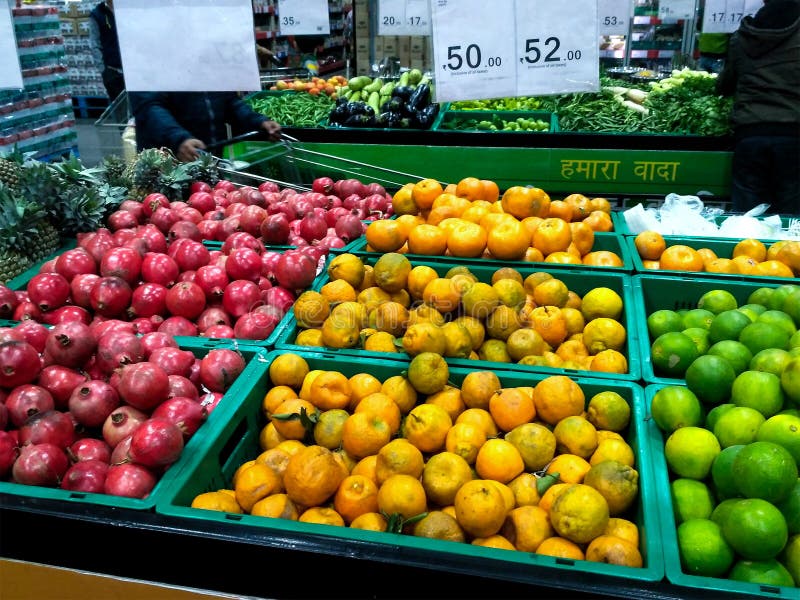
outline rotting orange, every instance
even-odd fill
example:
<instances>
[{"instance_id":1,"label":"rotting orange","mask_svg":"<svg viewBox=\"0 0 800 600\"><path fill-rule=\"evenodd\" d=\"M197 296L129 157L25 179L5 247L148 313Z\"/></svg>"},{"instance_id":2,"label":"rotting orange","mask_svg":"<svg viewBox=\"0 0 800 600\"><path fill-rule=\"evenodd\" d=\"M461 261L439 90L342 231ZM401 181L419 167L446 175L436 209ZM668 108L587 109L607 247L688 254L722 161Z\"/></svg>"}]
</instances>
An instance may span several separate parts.
<instances>
[{"instance_id":1,"label":"rotting orange","mask_svg":"<svg viewBox=\"0 0 800 600\"><path fill-rule=\"evenodd\" d=\"M334 494L342 481L347 475L330 450L316 445L304 448L292 456L285 471L283 480L287 495L295 502L303 506L317 506L322 504Z\"/></svg>"},{"instance_id":2,"label":"rotting orange","mask_svg":"<svg viewBox=\"0 0 800 600\"><path fill-rule=\"evenodd\" d=\"M502 535L510 541L519 551L528 552L536 552L542 542L553 536L554 532L549 520L548 513L538 506L521 506L510 511L501 530Z\"/></svg>"},{"instance_id":3,"label":"rotting orange","mask_svg":"<svg viewBox=\"0 0 800 600\"><path fill-rule=\"evenodd\" d=\"M749 256L745 255L741 255L731 259L736 266L740 274L749 275L754 273L756 268L759 264L756 260Z\"/></svg>"},{"instance_id":4,"label":"rotting orange","mask_svg":"<svg viewBox=\"0 0 800 600\"><path fill-rule=\"evenodd\" d=\"M531 188L520 186L514 186L507 189L501 199L501 205L505 213L510 214L519 219L536 216L543 217L549 213L550 199L548 195L542 190L538 188Z\"/></svg>"}]
</instances>

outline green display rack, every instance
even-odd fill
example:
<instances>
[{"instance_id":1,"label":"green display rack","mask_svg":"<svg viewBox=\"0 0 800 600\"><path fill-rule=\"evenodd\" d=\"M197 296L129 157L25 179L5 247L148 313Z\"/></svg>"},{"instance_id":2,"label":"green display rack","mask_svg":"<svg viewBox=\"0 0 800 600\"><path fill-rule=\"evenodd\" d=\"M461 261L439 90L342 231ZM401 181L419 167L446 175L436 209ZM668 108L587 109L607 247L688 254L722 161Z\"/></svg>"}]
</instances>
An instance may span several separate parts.
<instances>
[{"instance_id":1,"label":"green display rack","mask_svg":"<svg viewBox=\"0 0 800 600\"><path fill-rule=\"evenodd\" d=\"M523 580L535 582L539 573L557 569L569 578L587 575L597 582L622 578L629 581L648 582L659 581L664 575L658 535L658 518L646 439L640 434L644 424L642 390L636 383L614 382L574 378L588 400L596 393L609 390L619 393L631 407L631 420L628 430L623 435L634 450L639 478L639 499L627 517L639 526L644 567L636 568L551 557L524 552L513 552L406 535L359 530L240 514L232 514L191 508L192 499L198 494L229 487L234 471L244 462L255 458L260 452L259 433L266 424L259 397L248 396L236 406L228 405L225 412L226 428L204 451L194 455L192 465L183 471L180 480L173 481L168 493L156 505L157 513L189 519L201 527L206 522L238 523L246 530L257 530L267 536L280 537L290 544L297 538L314 537L336 554L345 552L350 545L373 545L376 552L390 552L390 561L402 561L412 554L418 557L425 556L447 571L467 563L477 572L490 575L494 566L511 563L517 567ZM408 369L408 361L363 359L358 361L343 362L340 355L324 352L299 352L311 369L338 370L348 377L360 372L367 372L382 380ZM495 371L505 386L533 386L547 376L542 374L531 376L509 371ZM459 386L471 369L450 368L450 381ZM254 384L263 394L271 387L266 371ZM283 352L275 351L266 356L267 363Z\"/></svg>"},{"instance_id":2,"label":"green display rack","mask_svg":"<svg viewBox=\"0 0 800 600\"><path fill-rule=\"evenodd\" d=\"M443 117L434 126L434 131L475 132L495 133L494 131L480 128L477 124L481 122L486 122L498 124L502 122L516 121L520 119L542 121L548 125L547 129L531 131L527 130L501 130L505 133L520 133L555 132L559 130L557 116L553 113L545 111L448 111L444 112Z\"/></svg>"}]
</instances>

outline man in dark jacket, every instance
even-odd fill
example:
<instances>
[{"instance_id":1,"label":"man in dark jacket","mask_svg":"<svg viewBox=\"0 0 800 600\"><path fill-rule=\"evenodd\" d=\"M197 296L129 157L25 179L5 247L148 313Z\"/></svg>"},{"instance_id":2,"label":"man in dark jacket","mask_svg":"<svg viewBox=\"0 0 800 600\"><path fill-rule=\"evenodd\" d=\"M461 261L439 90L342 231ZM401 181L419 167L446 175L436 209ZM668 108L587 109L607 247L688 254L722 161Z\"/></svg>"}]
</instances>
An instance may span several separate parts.
<instances>
[{"instance_id":1,"label":"man in dark jacket","mask_svg":"<svg viewBox=\"0 0 800 600\"><path fill-rule=\"evenodd\" d=\"M262 114L255 112L234 92L130 92L129 97L134 118L138 152L147 148L168 147L181 161L190 161L198 158L198 149L205 149L207 144L215 144L228 138L226 124L230 124L234 136L256 130L263 130L269 139L278 140L280 133L280 125Z\"/></svg>"},{"instance_id":2,"label":"man in dark jacket","mask_svg":"<svg viewBox=\"0 0 800 600\"><path fill-rule=\"evenodd\" d=\"M95 62L101 70L103 83L111 102L124 90L124 82L119 44L118 40L113 8L113 0L106 0L101 2L91 11L89 20L90 30L90 41L92 54Z\"/></svg>"},{"instance_id":3,"label":"man in dark jacket","mask_svg":"<svg viewBox=\"0 0 800 600\"><path fill-rule=\"evenodd\" d=\"M734 210L745 211L761 203L770 203L770 213L800 214L800 0L765 0L764 5L755 15L744 17L737 32L732 36L726 65L717 82L717 89L721 94L734 95L735 100L731 116L735 139L732 173L732 199Z\"/></svg>"}]
</instances>

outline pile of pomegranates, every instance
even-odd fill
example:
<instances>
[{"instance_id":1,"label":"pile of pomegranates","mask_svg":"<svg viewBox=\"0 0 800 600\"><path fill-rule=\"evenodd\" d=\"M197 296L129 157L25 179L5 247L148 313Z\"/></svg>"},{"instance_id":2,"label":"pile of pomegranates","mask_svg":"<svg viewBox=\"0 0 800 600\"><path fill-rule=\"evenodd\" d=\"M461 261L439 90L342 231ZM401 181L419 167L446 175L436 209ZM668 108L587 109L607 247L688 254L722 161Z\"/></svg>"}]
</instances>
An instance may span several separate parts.
<instances>
[{"instance_id":1,"label":"pile of pomegranates","mask_svg":"<svg viewBox=\"0 0 800 600\"><path fill-rule=\"evenodd\" d=\"M141 499L148 496L167 468L180 458L184 448L247 365L241 353L226 348L212 349L198 359L192 351L180 348L173 335L153 331L140 336L112 321L92 327L80 321L67 321L48 328L30 319L12 327L0 327L0 480L35 486L60 487L66 490L107 494Z\"/></svg>"}]
</instances>

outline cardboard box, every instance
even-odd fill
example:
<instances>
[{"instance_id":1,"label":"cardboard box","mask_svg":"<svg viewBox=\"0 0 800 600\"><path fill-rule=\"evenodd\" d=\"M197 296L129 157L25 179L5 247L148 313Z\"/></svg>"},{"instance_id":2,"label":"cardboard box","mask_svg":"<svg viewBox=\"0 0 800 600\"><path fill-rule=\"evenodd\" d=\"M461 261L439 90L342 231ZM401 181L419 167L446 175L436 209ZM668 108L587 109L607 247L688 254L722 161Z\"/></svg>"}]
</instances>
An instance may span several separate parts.
<instances>
[{"instance_id":1,"label":"cardboard box","mask_svg":"<svg viewBox=\"0 0 800 600\"><path fill-rule=\"evenodd\" d=\"M374 51L376 56L380 56L383 54L385 46L384 45L384 36L376 36L374 40Z\"/></svg>"},{"instance_id":2,"label":"cardboard box","mask_svg":"<svg viewBox=\"0 0 800 600\"><path fill-rule=\"evenodd\" d=\"M76 36L78 33L78 29L76 19L70 18L66 18L62 17L60 20L60 32L62 36Z\"/></svg>"},{"instance_id":3,"label":"cardboard box","mask_svg":"<svg viewBox=\"0 0 800 600\"><path fill-rule=\"evenodd\" d=\"M407 54L410 53L411 43L411 36L398 36L398 51L400 54L405 53Z\"/></svg>"},{"instance_id":4,"label":"cardboard box","mask_svg":"<svg viewBox=\"0 0 800 600\"><path fill-rule=\"evenodd\" d=\"M425 42L426 36L409 36L410 50L412 52L419 52L424 51L425 46Z\"/></svg>"},{"instance_id":5,"label":"cardboard box","mask_svg":"<svg viewBox=\"0 0 800 600\"><path fill-rule=\"evenodd\" d=\"M364 25L357 25L355 28L355 38L369 38L369 27Z\"/></svg>"},{"instance_id":6,"label":"cardboard box","mask_svg":"<svg viewBox=\"0 0 800 600\"><path fill-rule=\"evenodd\" d=\"M86 36L90 35L90 18L86 17L75 19L77 28L77 35L86 35Z\"/></svg>"},{"instance_id":7,"label":"cardboard box","mask_svg":"<svg viewBox=\"0 0 800 600\"><path fill-rule=\"evenodd\" d=\"M398 45L397 36L383 36L383 50L384 54L389 55L393 55L397 54L398 50Z\"/></svg>"}]
</instances>

